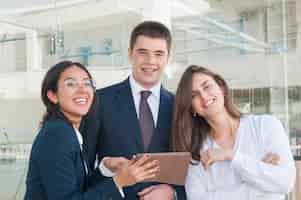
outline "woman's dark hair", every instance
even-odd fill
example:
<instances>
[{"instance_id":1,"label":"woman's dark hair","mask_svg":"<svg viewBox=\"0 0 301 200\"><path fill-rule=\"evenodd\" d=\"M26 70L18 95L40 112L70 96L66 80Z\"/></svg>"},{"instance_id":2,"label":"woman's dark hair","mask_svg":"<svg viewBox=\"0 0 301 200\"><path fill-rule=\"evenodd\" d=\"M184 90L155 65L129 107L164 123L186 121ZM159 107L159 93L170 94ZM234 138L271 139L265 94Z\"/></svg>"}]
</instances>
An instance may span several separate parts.
<instances>
[{"instance_id":1,"label":"woman's dark hair","mask_svg":"<svg viewBox=\"0 0 301 200\"><path fill-rule=\"evenodd\" d=\"M231 117L236 118L241 118L241 113L233 103L230 94L228 86L225 80L219 75L213 72L206 68L200 66L190 65L186 70L182 76L179 83L176 93L174 107L172 127L171 143L171 147L173 151L187 151L191 153L193 159L199 161L200 157L199 152L202 147L204 142L208 135L211 128L207 121L203 117L198 115L194 116L192 108L192 81L193 75L198 73L206 75L212 77L223 91L224 93L224 104L227 111Z\"/></svg>"},{"instance_id":2,"label":"woman's dark hair","mask_svg":"<svg viewBox=\"0 0 301 200\"><path fill-rule=\"evenodd\" d=\"M75 66L85 71L90 79L92 80L92 77L88 70L81 64L76 62L68 61L62 61L51 67L47 72L43 80L41 90L41 98L46 108L46 111L43 117L41 122L41 126L48 120L52 118L62 118L70 122L64 115L60 110L60 109L59 105L54 103L48 98L47 93L50 89L53 93L56 93L58 89L58 83L62 73L69 68ZM95 96L94 94L93 102L91 106L90 110L93 109L95 102Z\"/></svg>"}]
</instances>

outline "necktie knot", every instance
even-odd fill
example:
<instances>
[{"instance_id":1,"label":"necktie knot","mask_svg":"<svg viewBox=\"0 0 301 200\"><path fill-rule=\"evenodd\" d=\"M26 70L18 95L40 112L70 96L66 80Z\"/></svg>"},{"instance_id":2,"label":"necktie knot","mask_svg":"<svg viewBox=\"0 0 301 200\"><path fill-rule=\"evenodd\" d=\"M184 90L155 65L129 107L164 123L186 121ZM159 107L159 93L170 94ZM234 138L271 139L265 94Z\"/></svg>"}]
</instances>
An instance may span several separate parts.
<instances>
[{"instance_id":1,"label":"necktie knot","mask_svg":"<svg viewBox=\"0 0 301 200\"><path fill-rule=\"evenodd\" d=\"M141 91L141 99L146 100L147 100L150 95L151 95L151 91L144 90L146 91Z\"/></svg>"}]
</instances>

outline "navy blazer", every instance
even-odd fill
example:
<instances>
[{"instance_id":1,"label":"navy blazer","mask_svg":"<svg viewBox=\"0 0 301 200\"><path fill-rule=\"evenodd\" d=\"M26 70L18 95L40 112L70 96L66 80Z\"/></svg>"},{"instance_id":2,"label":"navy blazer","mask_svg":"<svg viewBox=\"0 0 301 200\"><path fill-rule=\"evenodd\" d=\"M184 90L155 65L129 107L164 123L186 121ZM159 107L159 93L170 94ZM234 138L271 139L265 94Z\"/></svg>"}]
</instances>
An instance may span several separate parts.
<instances>
[{"instance_id":1,"label":"navy blazer","mask_svg":"<svg viewBox=\"0 0 301 200\"><path fill-rule=\"evenodd\" d=\"M70 124L63 119L49 119L42 127L35 139L32 148L29 162L29 166L26 183L26 191L24 199L27 200L92 200L97 199L101 200L110 199L121 199L120 194L115 185L112 179L103 180L99 182L100 179L97 180L97 172L93 172L94 175L90 177L87 176L84 168L83 157L75 131L71 124ZM93 184L89 185L90 179Z\"/></svg>"},{"instance_id":2,"label":"navy blazer","mask_svg":"<svg viewBox=\"0 0 301 200\"><path fill-rule=\"evenodd\" d=\"M142 136L131 90L129 79L122 82L97 91L98 101L98 112L93 115L97 117L97 120L86 120L83 126L86 131L89 131L87 140L90 145L89 149L90 153L89 159L92 166L95 159L95 153L98 153L99 160L106 156L124 156L130 159L136 154L145 152L143 144ZM173 95L162 87L160 91L160 100L157 124L154 132L147 152L168 152L172 120L173 103L174 97ZM137 199L136 194L143 189L153 183L148 183L146 184L138 184L125 189L126 199L132 200ZM178 199L185 199L185 194L182 194L183 198ZM91 121L98 122L93 124ZM94 131L94 136L92 136Z\"/></svg>"}]
</instances>

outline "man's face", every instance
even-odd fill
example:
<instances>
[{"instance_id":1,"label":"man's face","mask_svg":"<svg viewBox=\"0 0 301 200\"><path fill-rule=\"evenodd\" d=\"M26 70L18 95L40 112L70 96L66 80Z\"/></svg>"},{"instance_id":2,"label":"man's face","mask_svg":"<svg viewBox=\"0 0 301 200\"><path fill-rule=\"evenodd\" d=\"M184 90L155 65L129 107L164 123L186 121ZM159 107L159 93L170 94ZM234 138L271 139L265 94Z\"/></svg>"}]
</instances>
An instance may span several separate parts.
<instances>
[{"instance_id":1,"label":"man's face","mask_svg":"<svg viewBox=\"0 0 301 200\"><path fill-rule=\"evenodd\" d=\"M136 81L142 85L146 89L150 88L157 84L159 81L164 68L168 62L169 54L166 40L159 38L153 38L141 35L137 39L133 47L133 49L129 49L129 59L133 67L133 76Z\"/></svg>"}]
</instances>

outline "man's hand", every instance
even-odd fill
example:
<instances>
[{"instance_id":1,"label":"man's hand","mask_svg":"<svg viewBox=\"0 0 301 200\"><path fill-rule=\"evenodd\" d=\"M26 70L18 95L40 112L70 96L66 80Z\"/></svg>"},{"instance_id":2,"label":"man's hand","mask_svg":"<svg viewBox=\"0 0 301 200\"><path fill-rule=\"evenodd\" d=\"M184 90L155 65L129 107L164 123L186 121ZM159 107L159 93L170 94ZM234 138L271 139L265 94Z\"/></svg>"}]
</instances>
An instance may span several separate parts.
<instances>
[{"instance_id":1,"label":"man's hand","mask_svg":"<svg viewBox=\"0 0 301 200\"><path fill-rule=\"evenodd\" d=\"M103 159L104 165L107 168L113 173L117 172L119 170L125 165L129 163L129 160L124 157L106 157Z\"/></svg>"},{"instance_id":2,"label":"man's hand","mask_svg":"<svg viewBox=\"0 0 301 200\"><path fill-rule=\"evenodd\" d=\"M122 188L126 186L130 186L135 184L156 178L158 176L160 169L157 160L154 160L149 157L145 155L138 159L134 159L130 160L128 164L123 165L121 169L117 171L117 174L113 177L114 181L118 188Z\"/></svg>"},{"instance_id":3,"label":"man's hand","mask_svg":"<svg viewBox=\"0 0 301 200\"><path fill-rule=\"evenodd\" d=\"M209 166L215 162L219 161L232 160L233 158L233 153L232 149L228 149L228 150L216 148L212 148L205 151L201 152L200 153L201 161L206 171L209 167Z\"/></svg>"},{"instance_id":4,"label":"man's hand","mask_svg":"<svg viewBox=\"0 0 301 200\"><path fill-rule=\"evenodd\" d=\"M280 160L280 156L278 154L272 153L267 153L263 159L262 160L263 162L274 165L278 165Z\"/></svg>"},{"instance_id":5,"label":"man's hand","mask_svg":"<svg viewBox=\"0 0 301 200\"><path fill-rule=\"evenodd\" d=\"M166 184L159 184L161 185L156 185L146 188L140 192L138 193L139 199L140 200L174 200L174 189L170 186Z\"/></svg>"}]
</instances>

